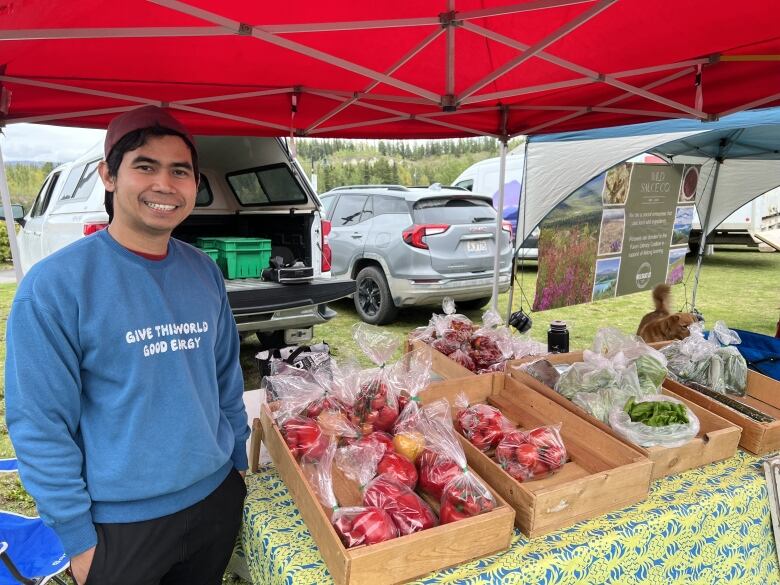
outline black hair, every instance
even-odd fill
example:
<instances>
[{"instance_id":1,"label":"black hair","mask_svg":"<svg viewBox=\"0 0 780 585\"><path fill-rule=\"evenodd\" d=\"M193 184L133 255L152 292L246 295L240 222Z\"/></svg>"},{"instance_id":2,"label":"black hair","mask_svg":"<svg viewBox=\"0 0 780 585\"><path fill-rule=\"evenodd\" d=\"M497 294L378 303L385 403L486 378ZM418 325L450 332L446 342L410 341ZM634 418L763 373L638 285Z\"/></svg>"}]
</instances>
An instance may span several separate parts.
<instances>
[{"instance_id":1,"label":"black hair","mask_svg":"<svg viewBox=\"0 0 780 585\"><path fill-rule=\"evenodd\" d=\"M145 145L149 137L176 136L181 137L190 150L194 174L197 180L199 176L197 152L186 137L180 133L162 126L157 125L151 127L135 130L122 137L113 147L106 160L110 177L116 178L120 166L124 156L128 152L135 150ZM106 190L104 203L109 219L109 224L113 219L114 214L113 203L114 192Z\"/></svg>"}]
</instances>

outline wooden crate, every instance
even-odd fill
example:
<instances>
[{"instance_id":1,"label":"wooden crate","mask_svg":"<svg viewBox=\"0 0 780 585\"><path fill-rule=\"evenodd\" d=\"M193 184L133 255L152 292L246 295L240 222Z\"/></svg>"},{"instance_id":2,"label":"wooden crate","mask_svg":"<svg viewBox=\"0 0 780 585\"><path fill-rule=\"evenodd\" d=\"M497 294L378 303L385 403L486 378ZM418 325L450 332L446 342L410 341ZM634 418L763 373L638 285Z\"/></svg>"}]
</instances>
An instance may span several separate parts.
<instances>
[{"instance_id":1,"label":"wooden crate","mask_svg":"<svg viewBox=\"0 0 780 585\"><path fill-rule=\"evenodd\" d=\"M744 397L728 396L775 418L774 422L759 422L709 397L668 378L664 381L664 387L680 398L690 401L742 428L740 446L755 454L760 455L780 450L780 382L749 369L747 380L747 395Z\"/></svg>"},{"instance_id":2,"label":"wooden crate","mask_svg":"<svg viewBox=\"0 0 780 585\"><path fill-rule=\"evenodd\" d=\"M696 437L681 447L642 447L615 433L610 426L599 420L574 403L520 369L520 365L528 360L521 360L507 365L509 375L533 388L606 432L611 434L653 460L653 469L652 478L657 479L728 458L734 455L740 441L741 429L727 420L689 400L662 387L661 393L679 399L689 407L700 421L700 430ZM582 352L569 352L571 353L549 355L544 358L554 364L564 363L569 364L582 361Z\"/></svg>"},{"instance_id":3,"label":"wooden crate","mask_svg":"<svg viewBox=\"0 0 780 585\"><path fill-rule=\"evenodd\" d=\"M510 476L492 459L480 451L462 436L461 441L469 463L516 510L515 523L526 536L535 537L611 511L623 508L646 498L649 490L652 463L644 456L525 385L503 374L498 373L433 383L419 395L424 404L444 397L453 405L458 394L463 391L471 403L488 403L498 408L514 423L525 429L561 423L561 434L570 459L560 471L548 478L521 483Z\"/></svg>"},{"instance_id":4,"label":"wooden crate","mask_svg":"<svg viewBox=\"0 0 780 585\"><path fill-rule=\"evenodd\" d=\"M254 424L254 432L262 431L263 440L280 475L287 486L303 518L319 549L333 579L339 585L379 585L402 582L454 565L507 549L510 545L513 533L514 510L494 491L497 503L496 509L477 516L373 545L345 548L313 490L302 474L302 470L287 447L267 405L263 405L259 424Z\"/></svg>"}]
</instances>

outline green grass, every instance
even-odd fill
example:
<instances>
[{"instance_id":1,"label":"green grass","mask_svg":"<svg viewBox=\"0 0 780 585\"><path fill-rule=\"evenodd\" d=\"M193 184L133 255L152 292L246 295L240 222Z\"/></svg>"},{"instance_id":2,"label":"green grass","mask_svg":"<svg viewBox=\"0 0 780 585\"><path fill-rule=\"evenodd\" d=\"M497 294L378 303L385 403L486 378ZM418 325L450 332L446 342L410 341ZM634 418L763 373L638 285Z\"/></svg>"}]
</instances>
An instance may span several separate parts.
<instances>
[{"instance_id":1,"label":"green grass","mask_svg":"<svg viewBox=\"0 0 780 585\"><path fill-rule=\"evenodd\" d=\"M723 319L728 326L770 335L774 334L780 310L780 253L768 253L739 249L719 248L716 254L704 259L697 296L696 306L704 314L708 327ZM608 325L633 334L642 316L654 308L649 292L646 292L580 305L532 313L533 327L529 336L546 344L546 334L550 321L561 318L567 322L570 333L570 345L571 349L588 347L598 329ZM328 341L337 356L363 355L351 336L351 326L359 321L352 301L347 299L331 305L340 315L332 321L315 328L315 339ZM529 262L519 276L514 297L513 310L519 309L521 296L526 312L531 304L536 286L536 262ZM386 327L401 338L414 328L426 325L434 308L401 311L398 322ZM686 272L683 284L672 287L673 307L681 311L689 308L695 259L688 257L686 261ZM499 296L499 307L504 317L507 309L508 293ZM464 313L474 320L480 320L483 310ZM518 289L521 279L524 295Z\"/></svg>"},{"instance_id":2,"label":"green grass","mask_svg":"<svg viewBox=\"0 0 780 585\"><path fill-rule=\"evenodd\" d=\"M714 256L705 258L697 296L697 307L704 315L710 327L717 320L724 320L728 326L773 335L780 312L780 253L763 253L740 249L719 248ZM532 338L546 343L546 331L551 319L563 319L569 324L571 349L588 347L598 328L612 326L633 334L642 316L653 309L649 292L531 314L534 324L530 334ZM332 305L339 315L329 323L315 328L315 340L327 340L338 359L356 355L365 366L371 364L352 338L352 326L359 321L351 300L346 299ZM0 477L0 508L29 515L35 513L34 503L24 490L14 474ZM404 338L413 328L426 325L435 308L402 310L398 322L385 327L396 335L400 344L395 356L401 355ZM241 359L247 389L258 388L259 377L254 355L260 348L253 336L242 344ZM512 309L519 310L521 302L527 311L535 292L536 278L536 263L527 264L518 276L524 295L517 289ZM684 284L673 287L673 307L683 310L687 308L692 290L694 259L687 257ZM0 380L0 457L13 456L13 450L5 424L3 381ZM0 318L5 322L16 287L12 284L0 285ZM0 370L5 365L5 326L0 329ZM505 294L499 298L499 308L505 315L509 296ZM472 320L480 321L483 310L465 312ZM242 583L226 579L225 583Z\"/></svg>"}]
</instances>

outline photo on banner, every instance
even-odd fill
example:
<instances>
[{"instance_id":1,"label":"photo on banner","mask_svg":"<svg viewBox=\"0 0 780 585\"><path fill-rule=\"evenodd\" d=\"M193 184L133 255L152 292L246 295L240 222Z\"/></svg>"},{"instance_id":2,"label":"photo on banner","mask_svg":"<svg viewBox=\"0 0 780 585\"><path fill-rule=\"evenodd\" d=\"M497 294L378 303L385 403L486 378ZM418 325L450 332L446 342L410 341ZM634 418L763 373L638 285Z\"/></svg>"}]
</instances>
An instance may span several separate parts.
<instances>
[{"instance_id":1,"label":"photo on banner","mask_svg":"<svg viewBox=\"0 0 780 585\"><path fill-rule=\"evenodd\" d=\"M675 284L682 280L689 237L693 220L700 167L696 165L635 163L628 162L619 164L591 180L552 210L540 225L537 289L532 309L540 311L651 290L655 285L665 282Z\"/></svg>"}]
</instances>

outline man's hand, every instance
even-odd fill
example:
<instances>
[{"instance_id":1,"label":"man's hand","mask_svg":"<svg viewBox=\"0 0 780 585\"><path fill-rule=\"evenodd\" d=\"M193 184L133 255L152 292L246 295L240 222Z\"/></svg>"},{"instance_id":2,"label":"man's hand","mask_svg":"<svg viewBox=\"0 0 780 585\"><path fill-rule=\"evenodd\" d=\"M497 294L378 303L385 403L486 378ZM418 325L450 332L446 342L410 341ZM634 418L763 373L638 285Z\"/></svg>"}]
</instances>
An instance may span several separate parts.
<instances>
[{"instance_id":1,"label":"man's hand","mask_svg":"<svg viewBox=\"0 0 780 585\"><path fill-rule=\"evenodd\" d=\"M239 473L244 480L246 476L246 471L243 471L239 470Z\"/></svg>"},{"instance_id":2,"label":"man's hand","mask_svg":"<svg viewBox=\"0 0 780 585\"><path fill-rule=\"evenodd\" d=\"M89 549L71 558L70 566L73 577L77 584L78 585L84 585L87 579L93 560L96 546Z\"/></svg>"}]
</instances>

